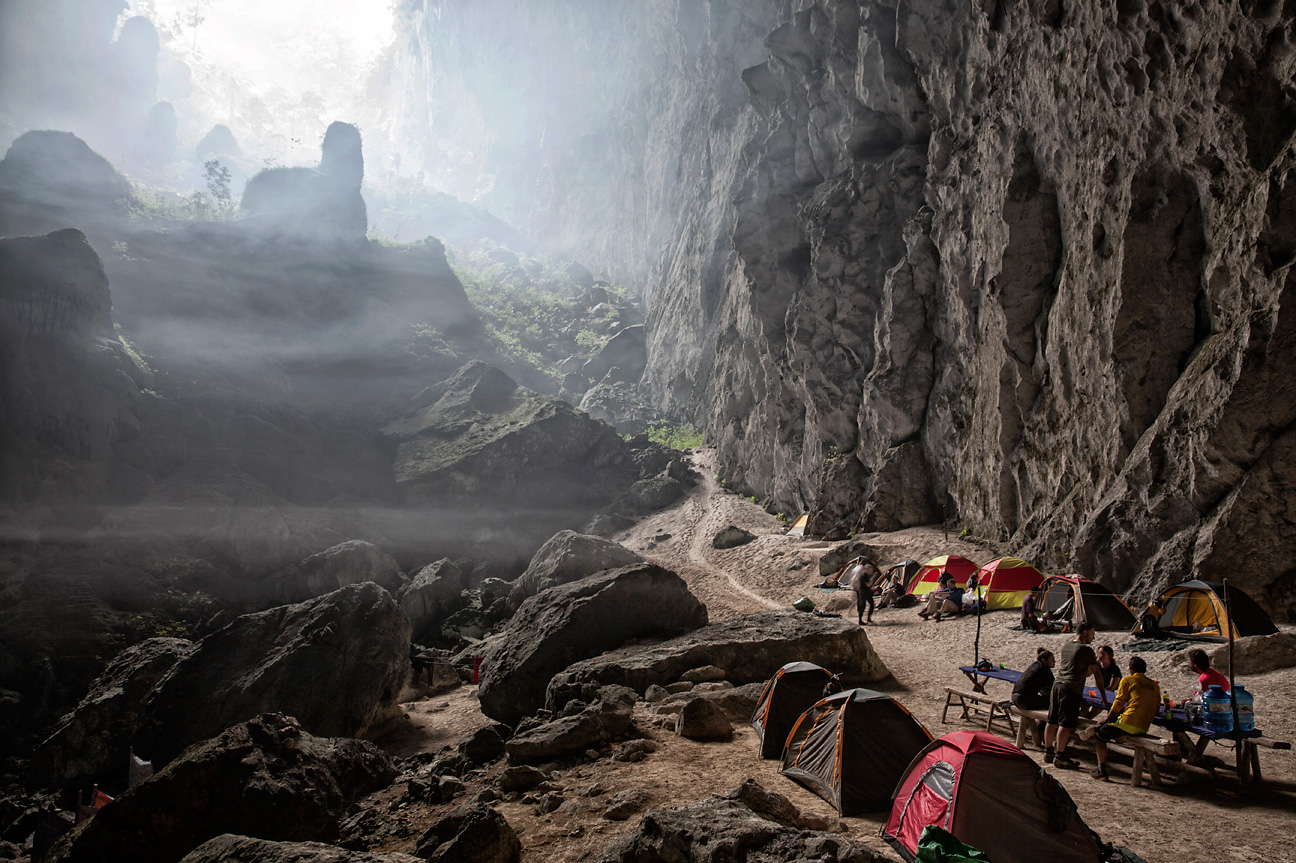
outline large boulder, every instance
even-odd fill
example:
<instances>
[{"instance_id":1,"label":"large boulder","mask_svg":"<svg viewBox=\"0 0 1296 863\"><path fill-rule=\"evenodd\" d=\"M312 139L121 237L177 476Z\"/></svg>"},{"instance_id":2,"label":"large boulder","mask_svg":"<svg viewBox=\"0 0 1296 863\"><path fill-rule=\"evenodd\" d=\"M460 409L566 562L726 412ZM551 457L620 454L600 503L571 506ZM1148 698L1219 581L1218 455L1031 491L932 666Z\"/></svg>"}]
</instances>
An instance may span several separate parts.
<instances>
[{"instance_id":1,"label":"large boulder","mask_svg":"<svg viewBox=\"0 0 1296 863\"><path fill-rule=\"evenodd\" d=\"M1234 646L1235 673L1245 675L1260 674L1279 669L1296 666L1296 633L1281 632L1268 635L1243 637L1236 640ZM1206 649L1213 668L1218 668L1224 675L1229 673L1229 648L1226 643ZM1187 664L1187 651L1182 651L1177 657Z\"/></svg>"},{"instance_id":2,"label":"large boulder","mask_svg":"<svg viewBox=\"0 0 1296 863\"><path fill-rule=\"evenodd\" d=\"M636 697L632 691L624 687L603 687L594 703L575 714L566 716L521 731L506 742L505 748L512 763L542 763L552 761L591 749L600 749L624 735L631 724Z\"/></svg>"},{"instance_id":3,"label":"large boulder","mask_svg":"<svg viewBox=\"0 0 1296 863\"><path fill-rule=\"evenodd\" d=\"M367 741L316 737L304 732L295 720L281 714L266 714L234 726L210 740L190 748L161 771L111 803L60 842L48 859L54 863L174 863L206 840L228 832L267 839L332 841L338 836L338 822L352 802L392 783L398 772L390 758Z\"/></svg>"},{"instance_id":4,"label":"large boulder","mask_svg":"<svg viewBox=\"0 0 1296 863\"><path fill-rule=\"evenodd\" d=\"M475 360L457 370L449 379L421 393L410 416L387 425L382 431L396 444L395 477L398 488L409 503L440 508L459 505L480 506L491 502L514 507L525 501L548 508L564 506L594 506L612 499L638 478L624 442L612 428L581 414L564 401L521 388L502 371Z\"/></svg>"},{"instance_id":5,"label":"large boulder","mask_svg":"<svg viewBox=\"0 0 1296 863\"><path fill-rule=\"evenodd\" d=\"M604 380L597 383L584 392L579 403L579 409L594 418L612 425L623 434L638 434L643 432L652 424L660 420L662 416L643 398L637 383Z\"/></svg>"},{"instance_id":6,"label":"large boulder","mask_svg":"<svg viewBox=\"0 0 1296 863\"><path fill-rule=\"evenodd\" d=\"M633 565L642 561L638 555L621 545L601 537L578 533L571 530L563 530L554 535L535 552L525 572L516 580L508 598L509 609L515 611L526 599L554 586L571 582L602 571Z\"/></svg>"},{"instance_id":7,"label":"large boulder","mask_svg":"<svg viewBox=\"0 0 1296 863\"><path fill-rule=\"evenodd\" d=\"M27 132L15 140L0 163L0 236L36 235L73 227L97 233L100 229L126 219L126 205L133 197L130 182L105 159L72 133L46 130Z\"/></svg>"},{"instance_id":8,"label":"large boulder","mask_svg":"<svg viewBox=\"0 0 1296 863\"><path fill-rule=\"evenodd\" d=\"M546 708L557 711L574 698L585 701L602 686L612 684L627 686L643 695L649 685L665 686L676 681L689 670L709 664L725 669L727 681L737 685L766 680L787 662L800 660L812 662L860 683L881 681L890 674L871 646L865 629L840 617L821 617L783 608L725 620L658 644L629 646L569 665L566 669L554 674L547 688Z\"/></svg>"},{"instance_id":9,"label":"large boulder","mask_svg":"<svg viewBox=\"0 0 1296 863\"><path fill-rule=\"evenodd\" d=\"M203 843L184 857L180 863L422 863L421 858L398 852L374 852L356 851L316 842L277 842L229 834L223 834Z\"/></svg>"},{"instance_id":10,"label":"large boulder","mask_svg":"<svg viewBox=\"0 0 1296 863\"><path fill-rule=\"evenodd\" d=\"M150 699L148 732L155 755L165 759L190 744L259 713L280 712L295 716L309 733L332 736L354 736L395 716L399 710L396 700L409 671L410 625L389 593L374 583L347 586L317 599L247 615L203 639L196 651L175 666Z\"/></svg>"},{"instance_id":11,"label":"large boulder","mask_svg":"<svg viewBox=\"0 0 1296 863\"><path fill-rule=\"evenodd\" d=\"M422 644L431 636L440 636L440 624L454 613L466 607L469 601L462 592L468 587L467 575L449 559L442 559L421 569L399 595L400 606L410 620L413 640Z\"/></svg>"},{"instance_id":12,"label":"large boulder","mask_svg":"<svg viewBox=\"0 0 1296 863\"><path fill-rule=\"evenodd\" d=\"M327 736L354 736L397 715L396 699L409 671L409 622L390 595L374 583L352 585L304 603L242 616L206 638L184 655L139 698L158 668L138 652L97 681L88 697L41 748L37 761L50 771L40 779L56 786L76 777L93 776L124 763L124 746L133 745L137 753L161 765L188 746L262 713L279 712L295 716L305 730ZM96 727L112 733L93 747L84 746L85 737ZM119 684L127 691L120 698L108 697ZM138 683L128 679L132 673L144 676Z\"/></svg>"},{"instance_id":13,"label":"large boulder","mask_svg":"<svg viewBox=\"0 0 1296 863\"><path fill-rule=\"evenodd\" d=\"M565 585L555 586L525 601L504 632L489 640L482 653L484 673L479 691L482 710L488 716L510 724L542 707L549 678L573 663L597 655L633 639L671 634L698 628L707 623L707 611L677 574L652 564L642 563L600 573Z\"/></svg>"},{"instance_id":14,"label":"large boulder","mask_svg":"<svg viewBox=\"0 0 1296 863\"><path fill-rule=\"evenodd\" d=\"M241 200L241 208L270 232L320 240L363 240L368 227L366 206L360 190L363 174L363 161L360 131L350 123L334 122L327 128L322 147L322 157L318 170L301 167L275 167L261 172L248 181Z\"/></svg>"},{"instance_id":15,"label":"large boulder","mask_svg":"<svg viewBox=\"0 0 1296 863\"><path fill-rule=\"evenodd\" d=\"M372 581L395 595L404 582L402 571L394 558L378 546L364 540L351 540L336 545L309 557L277 574L271 589L279 603L294 603L323 595L348 585Z\"/></svg>"},{"instance_id":16,"label":"large boulder","mask_svg":"<svg viewBox=\"0 0 1296 863\"><path fill-rule=\"evenodd\" d=\"M480 802L457 807L434 823L419 840L415 850L420 858L438 863L516 863L521 857L521 845L516 833L500 813Z\"/></svg>"},{"instance_id":17,"label":"large boulder","mask_svg":"<svg viewBox=\"0 0 1296 863\"><path fill-rule=\"evenodd\" d=\"M122 462L123 447L139 436L140 386L149 376L115 335L112 314L113 300L101 259L80 230L65 229L43 236L0 239L0 367L0 477L0 500L19 506L98 502L135 503L148 489L150 478Z\"/></svg>"},{"instance_id":18,"label":"large boulder","mask_svg":"<svg viewBox=\"0 0 1296 863\"><path fill-rule=\"evenodd\" d=\"M127 761L134 736L144 722L148 697L157 683L167 675L178 662L192 654L198 648L194 642L177 638L152 638L128 648L110 662L74 711L64 717L51 735L33 754L32 772L50 786L65 787L88 784L98 778L99 773L109 766L119 767Z\"/></svg>"},{"instance_id":19,"label":"large boulder","mask_svg":"<svg viewBox=\"0 0 1296 863\"><path fill-rule=\"evenodd\" d=\"M598 859L600 863L659 863L667 860L677 863L724 863L736 859L767 861L790 861L813 860L837 863L881 863L892 858L858 841L824 831L825 823L818 823L799 812L789 801L750 782L733 790L678 809L653 811L646 814L635 832L611 844Z\"/></svg>"},{"instance_id":20,"label":"large boulder","mask_svg":"<svg viewBox=\"0 0 1296 863\"><path fill-rule=\"evenodd\" d=\"M610 338L583 366L582 374L591 380L598 381L605 377L610 371L616 370L615 380L630 383L638 382L642 376L647 362L645 328L642 324L623 328Z\"/></svg>"}]
</instances>

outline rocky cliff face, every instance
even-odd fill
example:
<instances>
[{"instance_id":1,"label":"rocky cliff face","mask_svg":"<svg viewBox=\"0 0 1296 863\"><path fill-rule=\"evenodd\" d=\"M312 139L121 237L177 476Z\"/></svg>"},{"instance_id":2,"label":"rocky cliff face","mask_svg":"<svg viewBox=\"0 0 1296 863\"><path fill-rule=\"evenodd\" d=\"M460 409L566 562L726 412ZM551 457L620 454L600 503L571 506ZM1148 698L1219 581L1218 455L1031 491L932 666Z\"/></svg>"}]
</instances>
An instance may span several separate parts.
<instances>
[{"instance_id":1,"label":"rocky cliff face","mask_svg":"<svg viewBox=\"0 0 1296 863\"><path fill-rule=\"evenodd\" d=\"M814 2L576 4L559 15L506 0L471 5L408 0L400 8L404 37L391 80L425 85L398 112L400 124L449 150L522 100L510 134L475 150L474 180L489 183L492 207L544 215L530 230L557 247L581 237L602 269L632 274L650 303L644 385L658 408L706 425L726 476L782 509L816 508L822 531L892 528L948 517L1056 568L1073 568L1138 596L1181 576L1229 577L1283 615L1296 615L1291 551L1296 547L1292 313L1282 302L1296 245L1295 102L1288 89L1295 61L1292 4L982 0L976 3ZM475 34L495 25L529 38L469 56ZM478 120L441 135L439 105Z\"/></svg>"}]
</instances>

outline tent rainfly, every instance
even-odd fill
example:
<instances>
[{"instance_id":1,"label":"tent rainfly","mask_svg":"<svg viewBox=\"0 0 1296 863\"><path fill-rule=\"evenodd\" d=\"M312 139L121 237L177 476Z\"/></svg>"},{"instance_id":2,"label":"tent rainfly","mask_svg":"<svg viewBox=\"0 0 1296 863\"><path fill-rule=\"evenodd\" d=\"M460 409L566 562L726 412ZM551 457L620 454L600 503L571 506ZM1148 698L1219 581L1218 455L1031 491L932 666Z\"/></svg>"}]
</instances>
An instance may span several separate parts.
<instances>
[{"instance_id":1,"label":"tent rainfly","mask_svg":"<svg viewBox=\"0 0 1296 863\"><path fill-rule=\"evenodd\" d=\"M1019 609L1027 595L1042 584L1044 577L1035 567L1023 560L1013 557L1002 557L982 566L978 572L978 597L986 601L986 610Z\"/></svg>"},{"instance_id":2,"label":"tent rainfly","mask_svg":"<svg viewBox=\"0 0 1296 863\"><path fill-rule=\"evenodd\" d=\"M866 689L856 688L824 698L802 714L787 737L781 772L809 789L833 805L844 816L864 812L885 810L891 803L891 790L915 755L931 742L932 736L901 704L885 694Z\"/></svg>"},{"instance_id":3,"label":"tent rainfly","mask_svg":"<svg viewBox=\"0 0 1296 863\"><path fill-rule=\"evenodd\" d=\"M799 516L788 531L786 535L793 536L805 536L808 522L808 512Z\"/></svg>"},{"instance_id":4,"label":"tent rainfly","mask_svg":"<svg viewBox=\"0 0 1296 863\"><path fill-rule=\"evenodd\" d=\"M943 555L927 561L909 584L908 593L920 596L925 595L938 588L941 577L947 574L953 576L958 587L965 588L968 580L978 569L977 565L968 559L955 555Z\"/></svg>"},{"instance_id":5,"label":"tent rainfly","mask_svg":"<svg viewBox=\"0 0 1296 863\"><path fill-rule=\"evenodd\" d=\"M897 787L882 837L909 863L915 863L919 838L926 825L935 824L966 844L983 852L992 861L1049 861L1053 863L1093 863L1099 853L1093 835L1082 820L1068 794L1057 781L1017 747L986 731L956 731L931 743L913 759Z\"/></svg>"},{"instance_id":6,"label":"tent rainfly","mask_svg":"<svg viewBox=\"0 0 1296 863\"><path fill-rule=\"evenodd\" d=\"M1267 613L1246 593L1230 584L1228 588L1228 608L1224 600L1224 586L1219 583L1191 580L1172 587L1160 595L1159 600L1163 608L1156 627L1162 632L1182 638L1223 642L1228 640L1230 620L1229 607L1232 611L1231 624L1234 637L1274 634L1279 631ZM1155 600L1148 608L1135 631L1141 633L1145 630L1142 621L1154 613Z\"/></svg>"},{"instance_id":7,"label":"tent rainfly","mask_svg":"<svg viewBox=\"0 0 1296 863\"><path fill-rule=\"evenodd\" d=\"M780 758L789 732L803 712L810 708L827 694L840 691L840 682L833 673L815 664L807 662L793 662L783 665L766 684L757 703L751 723L761 741L759 753L761 758Z\"/></svg>"},{"instance_id":8,"label":"tent rainfly","mask_svg":"<svg viewBox=\"0 0 1296 863\"><path fill-rule=\"evenodd\" d=\"M1085 622L1091 623L1096 630L1131 630L1135 624L1134 615L1122 599L1103 586L1079 575L1054 575L1045 579L1038 592L1037 613L1042 615L1049 612L1055 620L1064 619L1068 621L1072 629Z\"/></svg>"}]
</instances>

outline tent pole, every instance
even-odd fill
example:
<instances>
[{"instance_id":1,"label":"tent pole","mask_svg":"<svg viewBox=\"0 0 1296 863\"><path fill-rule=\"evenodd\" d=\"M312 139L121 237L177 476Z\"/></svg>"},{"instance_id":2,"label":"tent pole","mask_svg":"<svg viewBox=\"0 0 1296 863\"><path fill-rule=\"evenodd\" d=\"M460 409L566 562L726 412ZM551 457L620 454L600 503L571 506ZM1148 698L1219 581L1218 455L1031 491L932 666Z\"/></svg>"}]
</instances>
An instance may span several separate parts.
<instances>
[{"instance_id":1,"label":"tent pole","mask_svg":"<svg viewBox=\"0 0 1296 863\"><path fill-rule=\"evenodd\" d=\"M1238 727L1239 721L1239 713L1235 693L1234 642L1234 631L1229 594L1229 584L1226 577L1222 583L1224 594L1224 602L1226 610L1228 631L1229 689L1235 746L1241 746L1240 731Z\"/></svg>"}]
</instances>

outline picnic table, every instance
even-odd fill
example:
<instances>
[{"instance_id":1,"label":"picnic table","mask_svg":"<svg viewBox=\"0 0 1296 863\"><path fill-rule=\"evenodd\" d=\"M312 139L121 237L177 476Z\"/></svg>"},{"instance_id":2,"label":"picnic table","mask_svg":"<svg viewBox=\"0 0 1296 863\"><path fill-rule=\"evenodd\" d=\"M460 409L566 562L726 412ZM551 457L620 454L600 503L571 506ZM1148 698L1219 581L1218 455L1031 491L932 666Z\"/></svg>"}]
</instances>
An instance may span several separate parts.
<instances>
[{"instance_id":1,"label":"picnic table","mask_svg":"<svg viewBox=\"0 0 1296 863\"><path fill-rule=\"evenodd\" d=\"M1178 706L1167 711L1162 705L1153 720L1154 725L1169 731L1180 747L1187 765L1214 775L1206 756L1207 745L1213 741L1235 741L1236 767L1239 784L1245 787L1252 782L1259 784L1263 781L1258 755L1258 746L1279 750L1290 750L1290 743L1265 737L1262 730L1257 728L1247 731L1217 731L1200 722L1190 722L1185 706ZM1085 692L1085 701L1092 705L1101 705L1094 687L1088 687Z\"/></svg>"},{"instance_id":2,"label":"picnic table","mask_svg":"<svg viewBox=\"0 0 1296 863\"><path fill-rule=\"evenodd\" d=\"M1155 726L1169 731L1181 752L1185 764L1194 769L1215 775L1206 752L1211 741L1236 741L1236 766L1239 783L1244 786L1263 782L1258 755L1258 747L1262 746L1276 750L1290 750L1290 743L1265 737L1262 730L1257 729L1247 732L1219 732L1200 723L1190 723L1184 706L1176 707L1167 712L1162 705L1158 710L1153 722ZM969 679L976 695L983 696L986 702L994 703L999 700L986 695L986 686L992 679L1014 685L1022 676L1021 671L997 667L979 669L975 666L960 666L959 670ZM1088 686L1083 693L1085 702L1098 712L1105 707L1096 687ZM961 694L947 688L947 711L952 697ZM1109 707L1115 693L1109 689L1106 700ZM974 694L962 693L966 700L972 700ZM992 707L989 721L993 721L995 712ZM964 719L968 711L964 709Z\"/></svg>"}]
</instances>

